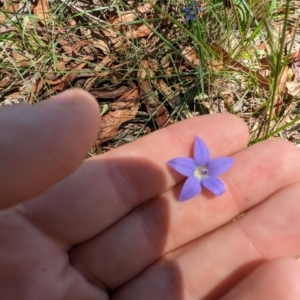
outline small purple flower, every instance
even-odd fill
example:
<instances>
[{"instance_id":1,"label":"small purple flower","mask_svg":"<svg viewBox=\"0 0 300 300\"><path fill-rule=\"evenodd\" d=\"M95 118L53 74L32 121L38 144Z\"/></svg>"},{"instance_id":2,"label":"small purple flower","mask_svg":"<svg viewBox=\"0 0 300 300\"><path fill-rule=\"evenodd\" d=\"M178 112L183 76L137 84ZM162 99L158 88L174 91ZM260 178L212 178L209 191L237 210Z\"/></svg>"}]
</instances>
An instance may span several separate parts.
<instances>
[{"instance_id":1,"label":"small purple flower","mask_svg":"<svg viewBox=\"0 0 300 300\"><path fill-rule=\"evenodd\" d=\"M167 163L179 173L187 177L180 194L179 201L184 201L192 198L202 191L202 185L218 197L225 192L225 187L222 181L217 177L227 171L233 165L233 158L229 157L221 157L213 159L210 159L210 155L209 150L204 142L198 137L195 138L194 153L194 159L187 157L174 158Z\"/></svg>"},{"instance_id":2,"label":"small purple flower","mask_svg":"<svg viewBox=\"0 0 300 300\"><path fill-rule=\"evenodd\" d=\"M186 12L186 17L185 19L186 21L193 20L195 21L199 12L201 11L201 7L198 6L196 1L194 1L192 7L188 6L185 6L184 8Z\"/></svg>"}]
</instances>

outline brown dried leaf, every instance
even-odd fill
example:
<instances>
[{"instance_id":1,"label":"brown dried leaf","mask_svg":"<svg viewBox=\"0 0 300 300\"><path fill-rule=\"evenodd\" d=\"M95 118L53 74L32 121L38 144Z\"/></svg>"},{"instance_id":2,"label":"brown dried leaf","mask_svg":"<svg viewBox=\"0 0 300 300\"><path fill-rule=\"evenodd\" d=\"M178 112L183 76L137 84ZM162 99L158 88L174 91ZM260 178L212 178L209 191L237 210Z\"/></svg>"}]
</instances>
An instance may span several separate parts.
<instances>
[{"instance_id":1,"label":"brown dried leaf","mask_svg":"<svg viewBox=\"0 0 300 300\"><path fill-rule=\"evenodd\" d=\"M221 60L220 64L228 69L236 71L242 71L247 74L251 73L253 75L256 77L262 88L266 89L264 90L269 90L269 80L256 71L250 71L250 69L239 62L237 60L230 58L229 53L215 42L212 42L210 46L219 56Z\"/></svg>"},{"instance_id":2,"label":"brown dried leaf","mask_svg":"<svg viewBox=\"0 0 300 300\"><path fill-rule=\"evenodd\" d=\"M117 101L111 104L111 109L114 110L122 109L127 108L125 109L133 108L137 104L136 102L139 98L139 96L137 88L133 89L131 89L123 94L121 97L119 97Z\"/></svg>"},{"instance_id":3,"label":"brown dried leaf","mask_svg":"<svg viewBox=\"0 0 300 300\"><path fill-rule=\"evenodd\" d=\"M289 60L291 71L293 75L293 81L297 81L299 80L300 72L300 50L297 51L293 53L289 56Z\"/></svg>"},{"instance_id":4,"label":"brown dried leaf","mask_svg":"<svg viewBox=\"0 0 300 300\"><path fill-rule=\"evenodd\" d=\"M138 18L138 16L136 12L130 11L125 11L127 12L122 12L121 15L110 20L110 22L116 30L119 30L124 26ZM141 13L142 14L144 14L148 12L152 9L152 5L148 3L143 5L142 5L137 8L137 11Z\"/></svg>"},{"instance_id":5,"label":"brown dried leaf","mask_svg":"<svg viewBox=\"0 0 300 300\"><path fill-rule=\"evenodd\" d=\"M31 80L33 84L32 85L28 99L28 103L31 104L33 103L35 97L37 97L44 86L44 82L39 73L36 73L32 78Z\"/></svg>"},{"instance_id":6,"label":"brown dried leaf","mask_svg":"<svg viewBox=\"0 0 300 300\"><path fill-rule=\"evenodd\" d=\"M145 25L144 24L140 26L139 26L137 30L131 30L126 32L125 36L129 39L145 37L150 35L152 31Z\"/></svg>"},{"instance_id":7,"label":"brown dried leaf","mask_svg":"<svg viewBox=\"0 0 300 300\"><path fill-rule=\"evenodd\" d=\"M111 28L105 27L105 28L103 27L101 31L107 38L111 39L111 40L114 44L116 40L118 37L118 35L116 31Z\"/></svg>"},{"instance_id":8,"label":"brown dried leaf","mask_svg":"<svg viewBox=\"0 0 300 300\"><path fill-rule=\"evenodd\" d=\"M140 6L136 9L141 13L144 14L148 12L152 9L152 4L148 3L145 4Z\"/></svg>"},{"instance_id":9,"label":"brown dried leaf","mask_svg":"<svg viewBox=\"0 0 300 300\"><path fill-rule=\"evenodd\" d=\"M224 66L222 62L220 61L211 61L210 66L211 70L212 70L216 72L223 70Z\"/></svg>"},{"instance_id":10,"label":"brown dried leaf","mask_svg":"<svg viewBox=\"0 0 300 300\"><path fill-rule=\"evenodd\" d=\"M132 88L127 86L122 86L117 89L111 90L105 89L107 90L93 90L89 92L94 96L94 97L102 99L115 99L119 97L130 90L132 90Z\"/></svg>"},{"instance_id":11,"label":"brown dried leaf","mask_svg":"<svg viewBox=\"0 0 300 300\"><path fill-rule=\"evenodd\" d=\"M93 40L93 46L96 48L101 50L101 52L102 50L104 54L106 54L110 53L110 49L108 45L105 41L101 40Z\"/></svg>"},{"instance_id":12,"label":"brown dried leaf","mask_svg":"<svg viewBox=\"0 0 300 300\"><path fill-rule=\"evenodd\" d=\"M98 140L100 144L104 142L113 138L116 134L121 124L130 120L135 117L139 107L139 97L138 93L137 88L132 89L125 94L120 97L114 104L115 111L111 111L107 114L103 116L100 126L100 130L98 134Z\"/></svg>"},{"instance_id":13,"label":"brown dried leaf","mask_svg":"<svg viewBox=\"0 0 300 300\"><path fill-rule=\"evenodd\" d=\"M25 98L23 93L20 91L16 91L18 92L14 92L5 96L4 99L13 100L15 100L19 102L20 99L22 103L23 101L24 103Z\"/></svg>"},{"instance_id":14,"label":"brown dried leaf","mask_svg":"<svg viewBox=\"0 0 300 300\"><path fill-rule=\"evenodd\" d=\"M55 64L55 68L53 67L50 68L47 72L45 76L47 79L52 80L52 81L57 80L58 77L62 75L59 74L61 73L56 71L61 71L66 69L66 63L64 61L60 61Z\"/></svg>"},{"instance_id":15,"label":"brown dried leaf","mask_svg":"<svg viewBox=\"0 0 300 300\"><path fill-rule=\"evenodd\" d=\"M55 91L60 92L58 91L63 91L65 87L65 83L63 82L59 83L58 85L52 86L52 89Z\"/></svg>"},{"instance_id":16,"label":"brown dried leaf","mask_svg":"<svg viewBox=\"0 0 300 300\"><path fill-rule=\"evenodd\" d=\"M287 82L286 85L289 96L290 95L294 97L298 95L300 92L300 83L296 81L292 82Z\"/></svg>"},{"instance_id":17,"label":"brown dried leaf","mask_svg":"<svg viewBox=\"0 0 300 300\"><path fill-rule=\"evenodd\" d=\"M283 93L286 89L286 85L288 77L288 73L289 69L288 66L285 66L284 70L283 68L280 74L278 83L277 87L277 91L279 94Z\"/></svg>"},{"instance_id":18,"label":"brown dried leaf","mask_svg":"<svg viewBox=\"0 0 300 300\"><path fill-rule=\"evenodd\" d=\"M78 75L76 71L80 70L87 64L85 63L81 63L72 68L72 69L69 74L65 75L61 78L57 80L47 80L46 82L50 85L58 85L54 88L54 87L52 88L58 91L62 90L66 87L71 83L72 83L77 76Z\"/></svg>"},{"instance_id":19,"label":"brown dried leaf","mask_svg":"<svg viewBox=\"0 0 300 300\"><path fill-rule=\"evenodd\" d=\"M154 74L153 70L149 66L148 62L145 60L141 60L140 67L137 76L140 79L138 80L140 87L140 93L141 93L140 97L145 99L144 102L148 111L149 115L153 117L160 128L168 125L172 123L172 120L168 118L169 115L166 109L158 99L153 92L148 78L153 76Z\"/></svg>"},{"instance_id":20,"label":"brown dried leaf","mask_svg":"<svg viewBox=\"0 0 300 300\"><path fill-rule=\"evenodd\" d=\"M299 61L300 57L300 50L299 50L295 52L290 54L289 58L289 62L298 61Z\"/></svg>"},{"instance_id":21,"label":"brown dried leaf","mask_svg":"<svg viewBox=\"0 0 300 300\"><path fill-rule=\"evenodd\" d=\"M76 41L73 45L73 50L76 55L79 55L79 52L81 48L89 44L90 44L90 42L86 40L78 40L80 41Z\"/></svg>"},{"instance_id":22,"label":"brown dried leaf","mask_svg":"<svg viewBox=\"0 0 300 300\"><path fill-rule=\"evenodd\" d=\"M34 14L38 16L41 20L42 22L48 20L50 18L50 14L51 12L49 8L48 3L46 0L38 0L36 5L35 6L33 10Z\"/></svg>"},{"instance_id":23,"label":"brown dried leaf","mask_svg":"<svg viewBox=\"0 0 300 300\"><path fill-rule=\"evenodd\" d=\"M11 53L16 62L16 65L19 67L29 66L30 64L31 63L29 58L18 52L14 50L12 50L12 53ZM33 56L30 57L33 58Z\"/></svg>"},{"instance_id":24,"label":"brown dried leaf","mask_svg":"<svg viewBox=\"0 0 300 300\"><path fill-rule=\"evenodd\" d=\"M1 7L1 11L8 13L15 13L20 9L21 5L20 1L15 1L5 0L7 1L3 1L3 7ZM0 15L0 24L3 24L6 20L6 16L1 14Z\"/></svg>"},{"instance_id":25,"label":"brown dried leaf","mask_svg":"<svg viewBox=\"0 0 300 300\"><path fill-rule=\"evenodd\" d=\"M62 47L64 51L64 54L71 56L72 54L73 49L71 45L69 45L69 42L63 39L61 39L59 43Z\"/></svg>"},{"instance_id":26,"label":"brown dried leaf","mask_svg":"<svg viewBox=\"0 0 300 300\"><path fill-rule=\"evenodd\" d=\"M20 61L27 60L29 59L20 53L14 50L12 50L11 55L12 53L12 57L17 61Z\"/></svg>"},{"instance_id":27,"label":"brown dried leaf","mask_svg":"<svg viewBox=\"0 0 300 300\"><path fill-rule=\"evenodd\" d=\"M100 144L104 142L113 138L116 134L121 124L134 118L137 112L138 108L137 106L136 108L135 108L131 110L119 110L110 112L103 117L101 122L100 131L98 135L98 140Z\"/></svg>"},{"instance_id":28,"label":"brown dried leaf","mask_svg":"<svg viewBox=\"0 0 300 300\"><path fill-rule=\"evenodd\" d=\"M232 108L232 106L234 103L234 95L232 91L232 90L227 89L227 90L225 89L220 92L220 94L224 100L224 104L227 111L230 112Z\"/></svg>"},{"instance_id":29,"label":"brown dried leaf","mask_svg":"<svg viewBox=\"0 0 300 300\"><path fill-rule=\"evenodd\" d=\"M283 106L284 102L284 93L286 89L286 85L288 76L288 71L289 69L287 65L281 72L279 78L279 80L277 86L276 93L274 101L274 114L277 116L279 116Z\"/></svg>"},{"instance_id":30,"label":"brown dried leaf","mask_svg":"<svg viewBox=\"0 0 300 300\"><path fill-rule=\"evenodd\" d=\"M182 53L193 65L198 66L200 65L199 60L199 58L196 52L193 47L189 46L185 47L182 51Z\"/></svg>"},{"instance_id":31,"label":"brown dried leaf","mask_svg":"<svg viewBox=\"0 0 300 300\"><path fill-rule=\"evenodd\" d=\"M101 71L103 68L104 67L110 64L113 60L108 56L107 56L103 58L99 64L95 67L95 71Z\"/></svg>"},{"instance_id":32,"label":"brown dried leaf","mask_svg":"<svg viewBox=\"0 0 300 300\"><path fill-rule=\"evenodd\" d=\"M126 26L126 24L131 22L135 20L137 17L137 15L129 11L125 11L127 12L123 12L120 16L115 18L112 21L111 19L111 23L116 30L120 30L123 26Z\"/></svg>"},{"instance_id":33,"label":"brown dried leaf","mask_svg":"<svg viewBox=\"0 0 300 300\"><path fill-rule=\"evenodd\" d=\"M7 78L6 78L0 81L0 88L4 88L8 86L11 81L11 79Z\"/></svg>"}]
</instances>

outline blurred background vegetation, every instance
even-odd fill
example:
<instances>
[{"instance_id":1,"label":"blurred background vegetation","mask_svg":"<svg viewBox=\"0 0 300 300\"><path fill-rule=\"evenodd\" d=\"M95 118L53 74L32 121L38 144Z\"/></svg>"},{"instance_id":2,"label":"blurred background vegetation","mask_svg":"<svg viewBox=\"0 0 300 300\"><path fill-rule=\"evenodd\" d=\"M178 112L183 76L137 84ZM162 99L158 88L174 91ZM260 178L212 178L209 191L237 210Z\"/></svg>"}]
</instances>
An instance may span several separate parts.
<instances>
[{"instance_id":1,"label":"blurred background vegetation","mask_svg":"<svg viewBox=\"0 0 300 300\"><path fill-rule=\"evenodd\" d=\"M0 105L11 105L22 103L33 105L69 88L79 87L93 94L99 103L99 112L102 116L102 122L97 141L90 155L103 152L129 142L148 133L182 120L205 114L222 113L231 113L243 118L248 125L251 135L251 144L274 136L300 145L299 123L300 59L300 48L299 23L300 1L250 0L209 0L205 1L171 0L156 1L82 0L78 1L60 0L13 1L9 0L0 0Z\"/></svg>"}]
</instances>

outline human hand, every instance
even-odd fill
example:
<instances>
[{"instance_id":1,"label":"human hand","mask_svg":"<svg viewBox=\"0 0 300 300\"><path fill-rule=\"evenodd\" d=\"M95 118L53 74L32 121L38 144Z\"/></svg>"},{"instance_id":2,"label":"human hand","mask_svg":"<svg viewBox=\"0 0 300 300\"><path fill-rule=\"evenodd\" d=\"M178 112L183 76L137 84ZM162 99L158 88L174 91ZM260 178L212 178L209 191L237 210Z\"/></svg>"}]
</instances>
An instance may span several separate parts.
<instances>
[{"instance_id":1,"label":"human hand","mask_svg":"<svg viewBox=\"0 0 300 300\"><path fill-rule=\"evenodd\" d=\"M74 89L33 107L23 106L0 109L1 140L0 155L0 207L5 208L0 214L0 299L11 300L96 300L159 299L169 300L212 299L232 300L261 299L284 300L299 299L300 289L298 282L300 267L295 259L300 253L300 202L300 176L299 149L283 141L271 140L246 148L248 138L247 129L241 120L230 115L211 115L185 121L153 133L134 142L99 156L83 161L85 155L95 139L99 124L99 114L97 105L89 94ZM221 197L214 197L207 191L186 202L177 201L184 178L167 166L166 162L174 157L191 156L195 135L200 136L207 144L213 156L234 156L234 165L222 178L228 190ZM229 222L244 210L247 215L235 222Z\"/></svg>"}]
</instances>

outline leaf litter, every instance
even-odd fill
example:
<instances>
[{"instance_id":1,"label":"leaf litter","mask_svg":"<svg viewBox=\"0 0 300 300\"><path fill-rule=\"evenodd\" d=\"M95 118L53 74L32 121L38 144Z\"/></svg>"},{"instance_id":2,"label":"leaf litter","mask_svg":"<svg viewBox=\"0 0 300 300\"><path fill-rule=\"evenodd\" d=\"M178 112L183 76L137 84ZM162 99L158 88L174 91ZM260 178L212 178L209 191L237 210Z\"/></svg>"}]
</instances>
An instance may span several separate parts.
<instances>
[{"instance_id":1,"label":"leaf litter","mask_svg":"<svg viewBox=\"0 0 300 300\"><path fill-rule=\"evenodd\" d=\"M285 36L285 57L288 63L281 72L275 93L273 111L268 113L265 109L267 98L270 92L270 80L271 68L269 59L272 54L269 41L257 40L255 45L242 50L253 57L256 50L263 54L255 63L231 52L220 40L211 37L207 48L215 54L215 59L210 61L207 70L215 73L230 72L234 79L221 77L216 79L206 87L205 94L200 93L192 87L198 84L194 72L200 65L200 58L193 43L189 42L184 38L180 41L180 29L154 9L150 3L139 4L131 0L119 10L99 0L88 4L82 1L70 2L63 0L59 3L64 19L57 12L54 1L38 0L32 5L24 5L24 1L1 0L0 33L3 38L1 55L0 90L2 105L6 105L25 102L31 104L41 101L66 89L74 87L82 88L94 95L99 104L99 111L103 112L101 125L95 147L104 151L133 140L138 137L181 120L207 113L233 113L245 119L254 137L260 139L266 134L263 120L266 116L275 118L271 125L276 128L294 120L299 114L299 107L297 103L300 93L300 35L294 31L298 29L300 5L294 1L294 14L289 17L291 21ZM284 138L296 143L300 143L299 125L295 125L282 131ZM169 5L168 9L182 24L186 24L184 16L179 8L184 6L184 2L178 1ZM282 18L271 22L274 33L282 29ZM247 81L255 81L259 91L249 91ZM157 31L176 48L172 50L163 42ZM207 12L203 10L199 15L200 21L205 19ZM274 34L274 38L278 41L281 36ZM279 15L281 11L279 6L275 12ZM232 11L233 7L226 7L226 11ZM202 8L208 3L199 2ZM160 5L164 5L159 1L152 1Z\"/></svg>"}]
</instances>

